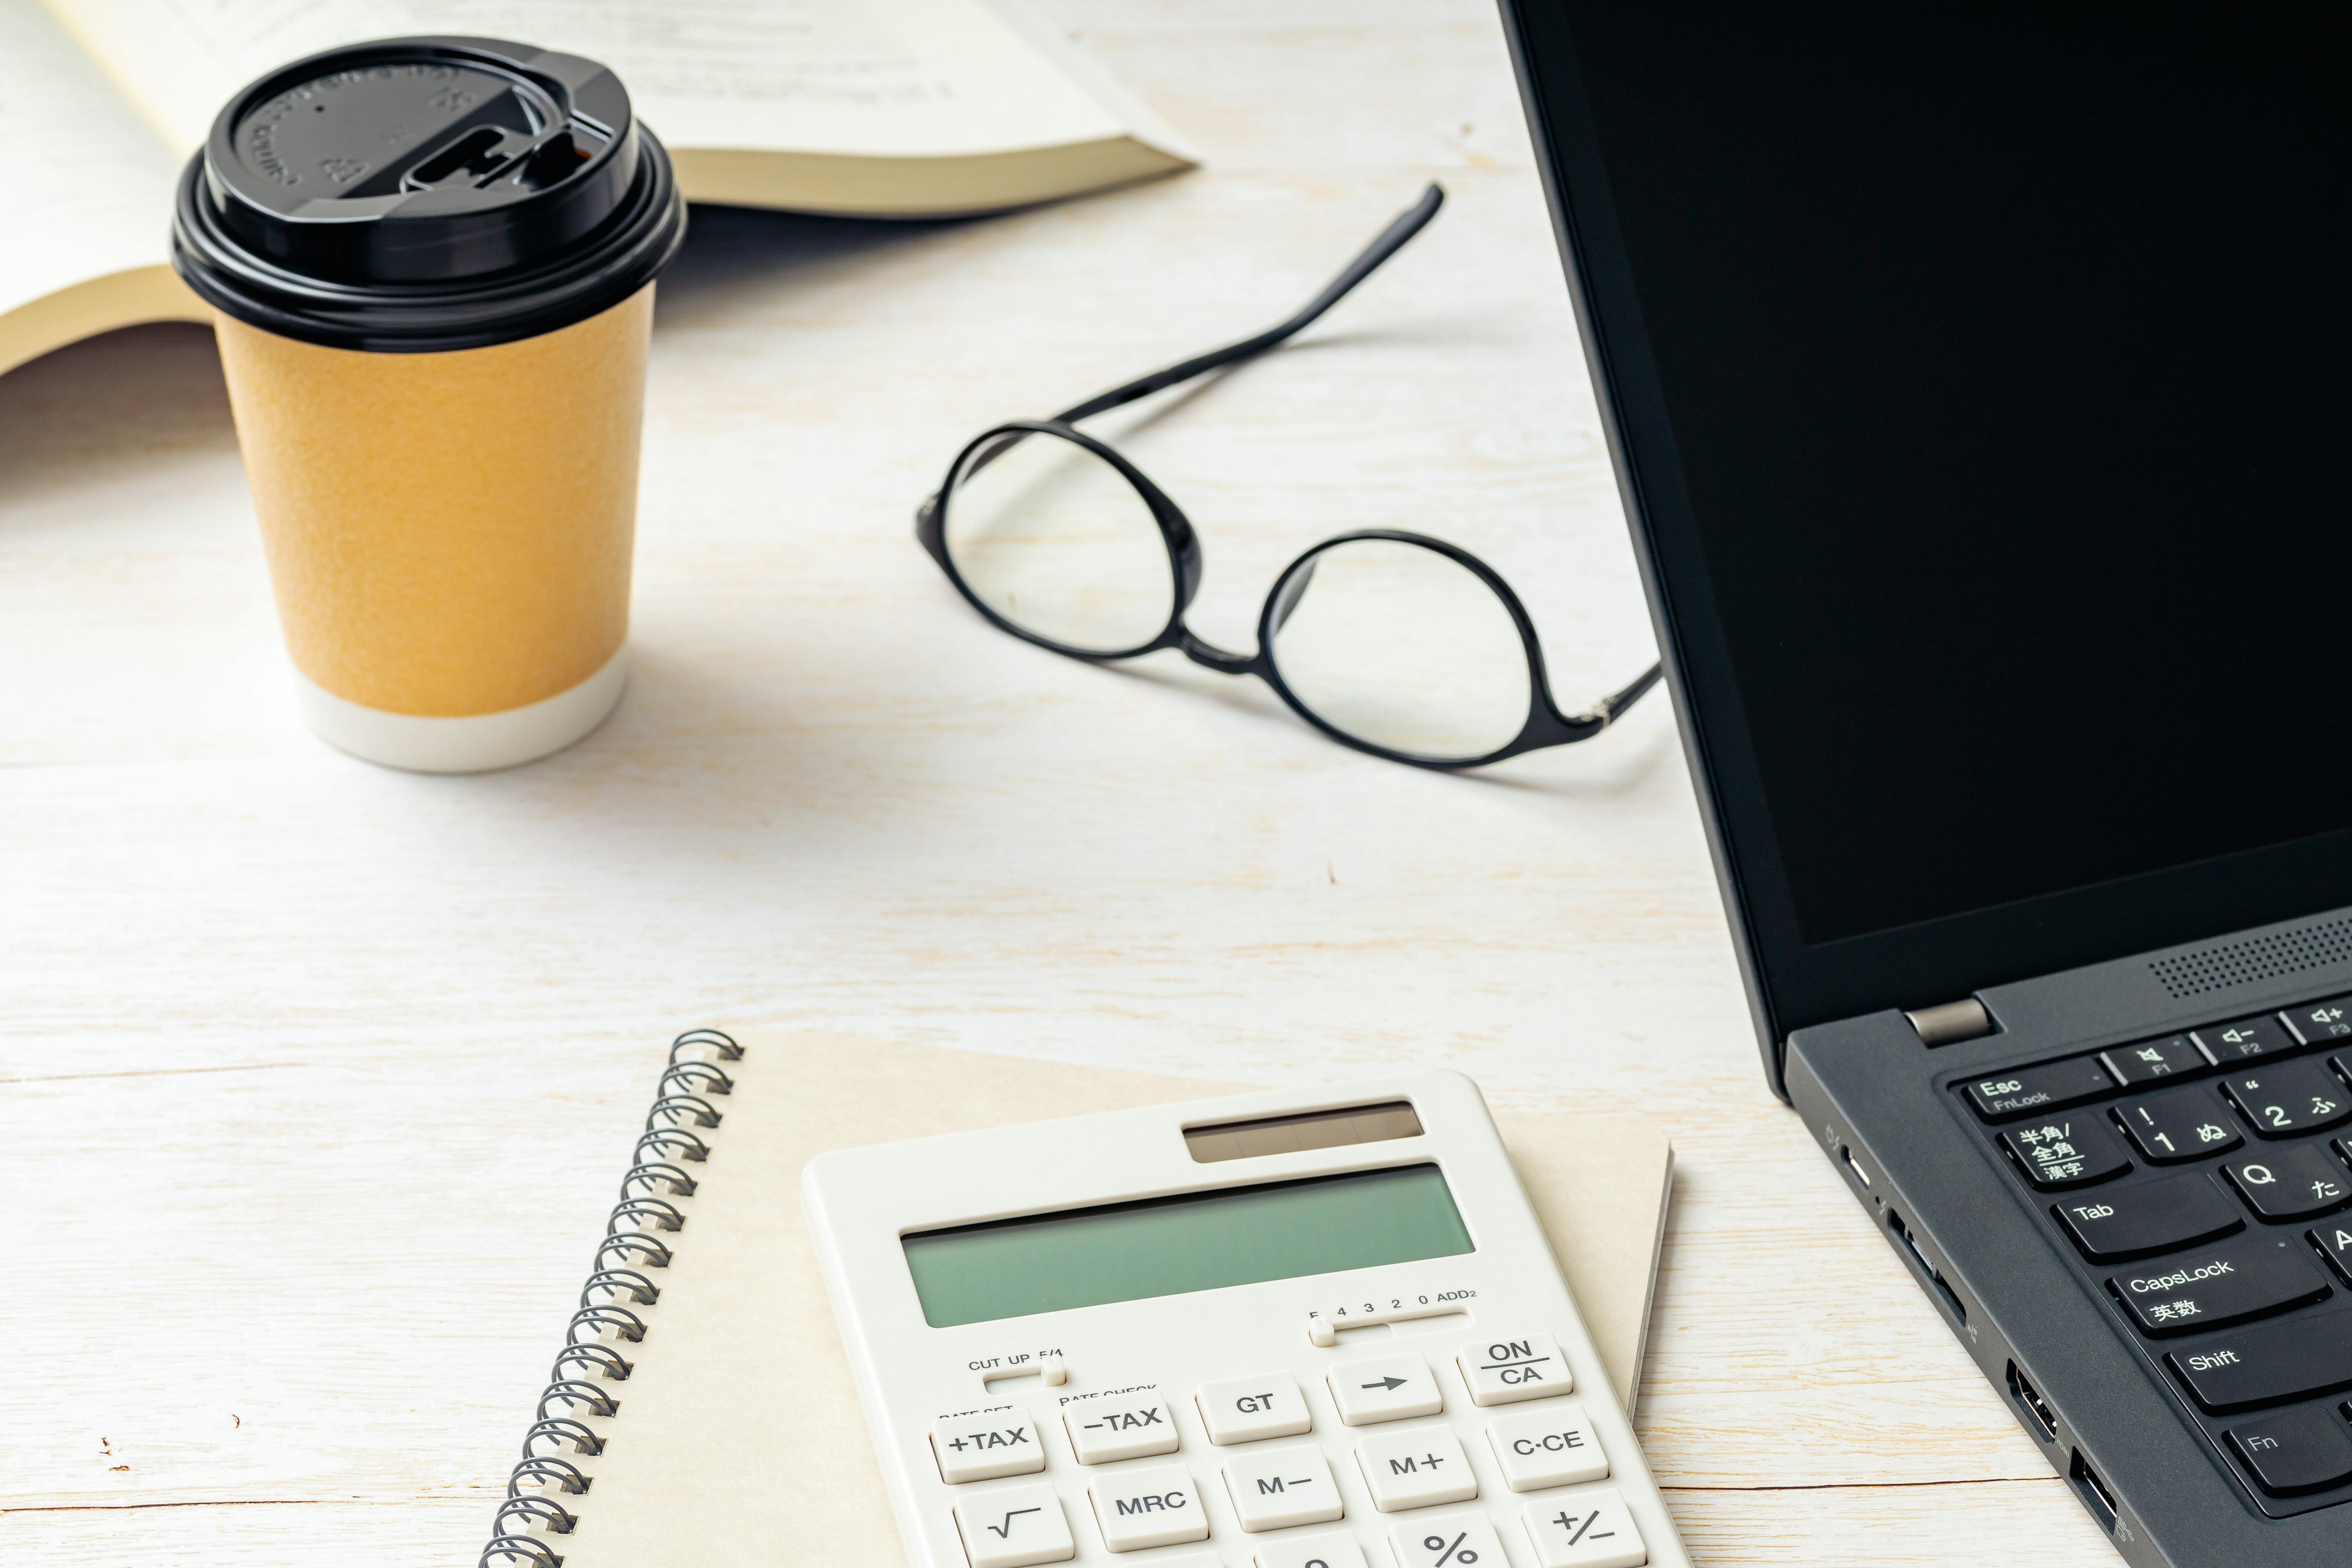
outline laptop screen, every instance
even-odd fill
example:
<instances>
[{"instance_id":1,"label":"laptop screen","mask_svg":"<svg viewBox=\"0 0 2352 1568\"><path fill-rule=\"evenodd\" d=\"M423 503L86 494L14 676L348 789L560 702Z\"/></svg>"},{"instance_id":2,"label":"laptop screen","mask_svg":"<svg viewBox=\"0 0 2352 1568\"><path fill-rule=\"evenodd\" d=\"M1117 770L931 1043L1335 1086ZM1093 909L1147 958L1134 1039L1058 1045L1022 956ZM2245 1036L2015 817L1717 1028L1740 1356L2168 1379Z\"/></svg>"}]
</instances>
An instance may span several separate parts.
<instances>
[{"instance_id":1,"label":"laptop screen","mask_svg":"<svg viewBox=\"0 0 2352 1568\"><path fill-rule=\"evenodd\" d=\"M1797 943L1817 947L2352 828L2352 59L2343 12L2242 5L1703 6L1661 0L1524 4L1517 25L1568 226L1585 252L1586 301L1604 366L1641 358L1642 408L1616 407L1638 494L1675 511L1688 559L1654 562L1667 604L1700 605L1723 689L1684 691L1754 782Z\"/></svg>"}]
</instances>

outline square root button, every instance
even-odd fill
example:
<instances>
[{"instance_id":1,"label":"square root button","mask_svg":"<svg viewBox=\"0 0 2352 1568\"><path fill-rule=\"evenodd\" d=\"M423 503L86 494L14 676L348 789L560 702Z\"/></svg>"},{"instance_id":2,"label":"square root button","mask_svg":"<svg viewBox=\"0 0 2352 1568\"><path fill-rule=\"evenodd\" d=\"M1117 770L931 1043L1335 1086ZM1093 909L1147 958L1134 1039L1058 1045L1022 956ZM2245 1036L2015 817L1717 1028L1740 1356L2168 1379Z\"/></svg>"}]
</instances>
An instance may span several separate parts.
<instances>
[{"instance_id":1,"label":"square root button","mask_svg":"<svg viewBox=\"0 0 2352 1568\"><path fill-rule=\"evenodd\" d=\"M1050 1486L1033 1485L961 1497L952 1510L971 1568L1031 1568L1036 1564L1068 1561L1076 1555L1076 1544L1059 1500Z\"/></svg>"},{"instance_id":2,"label":"square root button","mask_svg":"<svg viewBox=\"0 0 2352 1568\"><path fill-rule=\"evenodd\" d=\"M1443 1409L1444 1400L1428 1363L1420 1354L1387 1356L1343 1363L1329 1370L1327 1382L1344 1425L1359 1426L1436 1414Z\"/></svg>"},{"instance_id":3,"label":"square root button","mask_svg":"<svg viewBox=\"0 0 2352 1568\"><path fill-rule=\"evenodd\" d=\"M1095 1478L1087 1484L1092 1504L1106 1546L1116 1553L1207 1539L1211 1530L1192 1475L1181 1465L1171 1465L1124 1470Z\"/></svg>"},{"instance_id":4,"label":"square root button","mask_svg":"<svg viewBox=\"0 0 2352 1568\"><path fill-rule=\"evenodd\" d=\"M1295 1379L1288 1373L1273 1373L1202 1384L1196 1394L1196 1403L1213 1445L1228 1446L1302 1434L1311 1429L1311 1415Z\"/></svg>"},{"instance_id":5,"label":"square root button","mask_svg":"<svg viewBox=\"0 0 2352 1568\"><path fill-rule=\"evenodd\" d=\"M1574 1378L1551 1335L1533 1332L1495 1337L1462 1345L1456 1352L1457 1363L1475 1405L1484 1407L1567 1394L1573 1390Z\"/></svg>"}]
</instances>

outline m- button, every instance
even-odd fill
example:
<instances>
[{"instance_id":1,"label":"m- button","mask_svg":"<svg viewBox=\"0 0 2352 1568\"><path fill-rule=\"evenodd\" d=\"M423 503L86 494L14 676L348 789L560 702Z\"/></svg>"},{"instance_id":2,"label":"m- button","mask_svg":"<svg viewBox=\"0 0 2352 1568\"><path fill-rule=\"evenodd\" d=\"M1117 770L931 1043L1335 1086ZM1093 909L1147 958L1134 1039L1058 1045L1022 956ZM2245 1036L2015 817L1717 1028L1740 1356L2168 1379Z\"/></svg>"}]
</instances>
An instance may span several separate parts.
<instances>
[{"instance_id":1,"label":"m- button","mask_svg":"<svg viewBox=\"0 0 2352 1568\"><path fill-rule=\"evenodd\" d=\"M1567 1394L1573 1390L1574 1378L1551 1335L1541 1333L1525 1333L1480 1341L1460 1346L1456 1360L1475 1405L1484 1407Z\"/></svg>"},{"instance_id":2,"label":"m- button","mask_svg":"<svg viewBox=\"0 0 2352 1568\"><path fill-rule=\"evenodd\" d=\"M1311 1428L1311 1415L1295 1379L1285 1372L1205 1384L1197 1390L1196 1402L1212 1443L1220 1447L1304 1434Z\"/></svg>"},{"instance_id":3,"label":"m- button","mask_svg":"<svg viewBox=\"0 0 2352 1568\"><path fill-rule=\"evenodd\" d=\"M1039 1471L1045 1468L1045 1457L1033 1419L1018 1406L1004 1406L964 1415L940 1418L932 1426L930 1439L942 1479L952 1485Z\"/></svg>"}]
</instances>

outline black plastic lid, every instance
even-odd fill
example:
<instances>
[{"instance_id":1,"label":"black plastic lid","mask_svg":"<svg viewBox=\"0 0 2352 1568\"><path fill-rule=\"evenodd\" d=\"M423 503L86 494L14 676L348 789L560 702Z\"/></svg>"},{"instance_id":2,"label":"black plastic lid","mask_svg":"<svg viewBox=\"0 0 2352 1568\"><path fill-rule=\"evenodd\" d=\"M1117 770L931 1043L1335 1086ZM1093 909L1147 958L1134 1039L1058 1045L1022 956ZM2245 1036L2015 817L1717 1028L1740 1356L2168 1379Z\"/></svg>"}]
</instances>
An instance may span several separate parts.
<instances>
[{"instance_id":1,"label":"black plastic lid","mask_svg":"<svg viewBox=\"0 0 2352 1568\"><path fill-rule=\"evenodd\" d=\"M331 346L389 352L426 352L481 346L537 335L585 319L632 295L660 272L682 242L686 212L665 150L633 117L627 91L612 71L592 60L492 38L412 37L351 46L315 55L270 73L233 96L180 181L173 233L173 266L196 292L225 313L273 332Z\"/></svg>"}]
</instances>

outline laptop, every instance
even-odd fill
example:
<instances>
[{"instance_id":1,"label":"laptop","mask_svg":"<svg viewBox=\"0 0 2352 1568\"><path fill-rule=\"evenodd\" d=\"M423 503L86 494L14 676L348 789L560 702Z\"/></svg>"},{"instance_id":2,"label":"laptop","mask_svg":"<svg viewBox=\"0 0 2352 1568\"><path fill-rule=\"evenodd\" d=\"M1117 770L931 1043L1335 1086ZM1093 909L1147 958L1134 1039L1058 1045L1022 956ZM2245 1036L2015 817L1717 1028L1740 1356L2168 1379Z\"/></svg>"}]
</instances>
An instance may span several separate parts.
<instances>
[{"instance_id":1,"label":"laptop","mask_svg":"<svg viewBox=\"0 0 2352 1568\"><path fill-rule=\"evenodd\" d=\"M2237 4L1731 6L1681 0L1505 0L1507 30L1772 1089L1786 1100L2015 1416L2131 1563L2294 1568L2352 1561L2352 50L2342 9Z\"/></svg>"}]
</instances>

